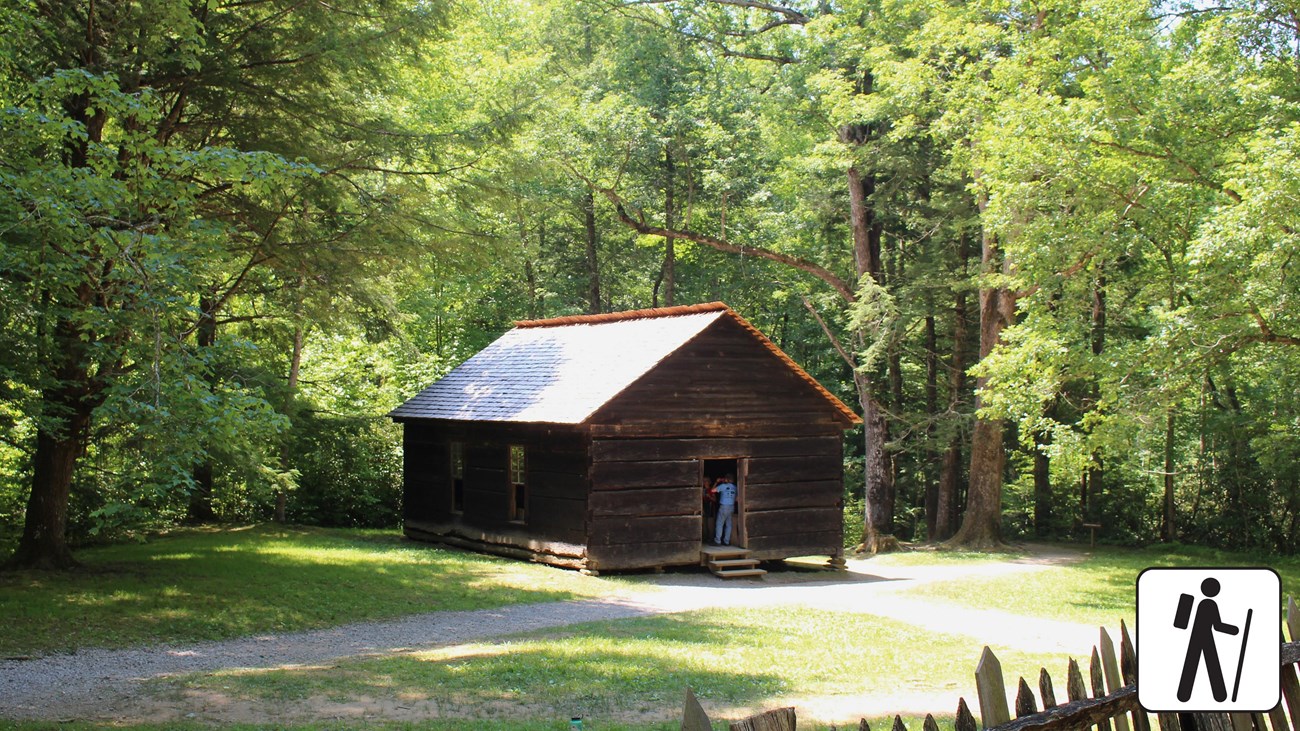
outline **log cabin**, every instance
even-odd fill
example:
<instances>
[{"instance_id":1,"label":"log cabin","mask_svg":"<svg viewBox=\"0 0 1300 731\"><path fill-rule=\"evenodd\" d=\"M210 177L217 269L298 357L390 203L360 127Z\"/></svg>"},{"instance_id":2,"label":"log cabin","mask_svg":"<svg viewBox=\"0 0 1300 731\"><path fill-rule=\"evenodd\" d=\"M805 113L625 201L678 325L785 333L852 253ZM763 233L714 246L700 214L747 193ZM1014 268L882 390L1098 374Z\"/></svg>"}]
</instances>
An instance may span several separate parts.
<instances>
[{"instance_id":1,"label":"log cabin","mask_svg":"<svg viewBox=\"0 0 1300 731\"><path fill-rule=\"evenodd\" d=\"M756 575L758 561L825 554L833 565L843 565L843 432L861 419L742 317L721 302L696 305L523 322L388 415L404 426L403 528L408 537L577 569L590 573L705 563L719 574ZM705 487L727 473L735 476L739 492L731 551L712 547Z\"/></svg>"}]
</instances>

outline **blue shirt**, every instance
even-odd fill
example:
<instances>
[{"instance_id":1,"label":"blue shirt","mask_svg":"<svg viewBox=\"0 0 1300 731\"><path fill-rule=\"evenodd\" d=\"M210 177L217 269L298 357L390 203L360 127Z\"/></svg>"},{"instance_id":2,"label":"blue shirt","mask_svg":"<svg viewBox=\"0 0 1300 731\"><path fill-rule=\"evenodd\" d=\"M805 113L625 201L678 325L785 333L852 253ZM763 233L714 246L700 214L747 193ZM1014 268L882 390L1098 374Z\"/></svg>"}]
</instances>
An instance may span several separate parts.
<instances>
[{"instance_id":1,"label":"blue shirt","mask_svg":"<svg viewBox=\"0 0 1300 731\"><path fill-rule=\"evenodd\" d=\"M734 505L736 501L737 486L729 482L722 482L716 487L719 497L719 505Z\"/></svg>"}]
</instances>

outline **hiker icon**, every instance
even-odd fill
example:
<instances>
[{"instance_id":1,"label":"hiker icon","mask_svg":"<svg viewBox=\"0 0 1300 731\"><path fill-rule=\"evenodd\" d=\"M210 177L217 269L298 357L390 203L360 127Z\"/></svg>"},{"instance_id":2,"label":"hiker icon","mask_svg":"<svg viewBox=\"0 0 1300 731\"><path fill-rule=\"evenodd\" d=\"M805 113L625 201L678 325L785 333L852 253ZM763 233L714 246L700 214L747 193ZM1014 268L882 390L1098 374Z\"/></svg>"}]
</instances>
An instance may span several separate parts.
<instances>
[{"instance_id":1,"label":"hiker icon","mask_svg":"<svg viewBox=\"0 0 1300 731\"><path fill-rule=\"evenodd\" d=\"M1218 580L1210 576L1201 582L1200 590L1204 597L1196 607L1195 616L1192 620L1194 597L1185 593L1180 596L1174 623L1176 629L1188 629L1190 619L1191 632L1177 692L1178 699L1184 703L1191 699L1199 667L1203 659L1215 702L1222 702L1228 697L1218 650L1216 632L1231 636L1238 634L1239 628L1222 620L1215 597L1219 594L1221 588ZM1235 702L1240 681L1240 670L1245 654L1252 611L1248 609L1241 647L1241 656L1237 664L1238 670L1233 696Z\"/></svg>"},{"instance_id":2,"label":"hiker icon","mask_svg":"<svg viewBox=\"0 0 1300 731\"><path fill-rule=\"evenodd\" d=\"M1281 689L1281 643L1276 633L1282 624L1281 579L1275 571L1266 567L1149 567L1139 574L1136 584L1136 689L1140 705L1150 712L1190 713L1267 712L1277 705Z\"/></svg>"}]
</instances>

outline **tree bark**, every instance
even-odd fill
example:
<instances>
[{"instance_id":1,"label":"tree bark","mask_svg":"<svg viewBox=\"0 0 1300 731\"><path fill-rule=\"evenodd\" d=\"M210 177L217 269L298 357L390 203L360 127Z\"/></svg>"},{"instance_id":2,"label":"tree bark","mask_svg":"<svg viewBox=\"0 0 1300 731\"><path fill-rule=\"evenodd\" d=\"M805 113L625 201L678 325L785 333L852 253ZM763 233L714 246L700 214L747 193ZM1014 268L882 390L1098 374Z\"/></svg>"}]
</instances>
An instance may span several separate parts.
<instances>
[{"instance_id":1,"label":"tree bark","mask_svg":"<svg viewBox=\"0 0 1300 731\"><path fill-rule=\"evenodd\" d=\"M600 279L597 252L597 235L595 215L594 193L589 189L584 196L583 205L586 249L586 262L588 274L588 314L598 314L602 311Z\"/></svg>"},{"instance_id":2,"label":"tree bark","mask_svg":"<svg viewBox=\"0 0 1300 731\"><path fill-rule=\"evenodd\" d=\"M1162 540L1166 542L1173 542L1177 540L1176 519L1174 495L1174 462L1175 430L1176 422L1174 409L1170 407L1167 411L1164 449L1163 500Z\"/></svg>"},{"instance_id":3,"label":"tree bark","mask_svg":"<svg viewBox=\"0 0 1300 731\"><path fill-rule=\"evenodd\" d=\"M962 492L962 477L963 439L960 430L955 430L950 439L942 460L936 503L935 528L930 540L944 541L953 536L958 524L959 498ZM967 298L965 290L957 289L953 295L953 318L952 349L950 357L949 412L954 415L958 413L966 388L966 369L965 344L968 334ZM959 239L958 252L961 271L965 273L968 250L966 240L964 236Z\"/></svg>"},{"instance_id":4,"label":"tree bark","mask_svg":"<svg viewBox=\"0 0 1300 731\"><path fill-rule=\"evenodd\" d=\"M1106 281L1104 269L1100 269L1093 292L1093 304L1091 318L1090 346L1093 357L1098 357L1104 352L1106 329ZM1086 497L1087 511L1083 515L1084 522L1093 522L1098 521L1099 499L1104 489L1104 456L1100 453L1095 453L1086 475ZM1101 398L1099 385L1094 382L1091 388L1090 407L1095 409Z\"/></svg>"},{"instance_id":5,"label":"tree bark","mask_svg":"<svg viewBox=\"0 0 1300 731\"><path fill-rule=\"evenodd\" d=\"M665 239L665 250L663 264L663 303L665 307L673 307L675 299L675 238L669 234ZM670 146L665 146L665 227L671 231L674 227L674 171L674 165Z\"/></svg>"},{"instance_id":6,"label":"tree bark","mask_svg":"<svg viewBox=\"0 0 1300 731\"><path fill-rule=\"evenodd\" d=\"M867 542L874 553L882 549L892 538L895 501L892 473L882 437L888 430L885 413L877 401L869 396L863 401L864 419L864 430L877 438L867 438L865 459L866 525L869 535Z\"/></svg>"},{"instance_id":7,"label":"tree bark","mask_svg":"<svg viewBox=\"0 0 1300 731\"><path fill-rule=\"evenodd\" d=\"M11 567L50 570L73 568L77 565L65 538L71 485L78 459L85 453L94 406L102 396L102 390L86 366L88 355L79 327L62 317L54 328L52 348L56 362L55 384L42 393L43 419L38 420L30 495L28 499L23 532L16 550L7 565Z\"/></svg>"},{"instance_id":8,"label":"tree bark","mask_svg":"<svg viewBox=\"0 0 1300 731\"><path fill-rule=\"evenodd\" d=\"M286 396L285 412L290 413L297 391L300 378L301 362L305 337L305 330L303 324L299 323L295 325L292 347L290 365L287 382L288 392ZM279 489L276 495L275 515L274 520L282 524L287 522L287 492L283 489ZM289 456L287 442L281 457L282 469L289 469Z\"/></svg>"},{"instance_id":9,"label":"tree bark","mask_svg":"<svg viewBox=\"0 0 1300 731\"><path fill-rule=\"evenodd\" d=\"M977 416L971 442L970 471L966 510L960 529L946 544L952 547L984 548L1001 545L1000 525L1005 454L1003 439L1004 424L1001 419ZM986 358L999 343L1002 331L1013 320L1015 297L1005 288L983 284L979 292L980 310L980 359ZM984 274L1007 273L1006 263L995 236L985 230L982 236L981 270ZM975 404L977 412L980 406L978 391L986 385L987 377L981 377L976 380L977 395ZM982 196L978 205L982 214L987 202Z\"/></svg>"},{"instance_id":10,"label":"tree bark","mask_svg":"<svg viewBox=\"0 0 1300 731\"><path fill-rule=\"evenodd\" d=\"M212 461L205 448L199 463L195 465L192 471L192 485L185 522L192 524L210 523L216 519L212 504L214 481L214 470ZM195 331L197 348L201 354L215 345L217 330L216 313L217 305L215 296L210 292L200 296L199 303L198 323ZM209 368L205 375L205 386L210 392L216 388L216 374Z\"/></svg>"},{"instance_id":11,"label":"tree bark","mask_svg":"<svg viewBox=\"0 0 1300 731\"><path fill-rule=\"evenodd\" d=\"M873 553L895 549L898 541L893 537L896 491L890 457L886 445L889 438L889 426L884 407L876 396L872 380L868 374L859 374L855 379L863 412L865 448L864 478L865 482L864 549ZM876 218L869 196L874 192L875 182L871 175L863 176L855 165L846 172L850 194L850 220L854 247L855 267L859 278L870 276L877 284L882 282L881 244L884 225ZM840 133L845 142L860 142L866 132L851 127ZM867 333L858 333L859 339L865 342Z\"/></svg>"},{"instance_id":12,"label":"tree bark","mask_svg":"<svg viewBox=\"0 0 1300 731\"><path fill-rule=\"evenodd\" d=\"M931 537L931 541L944 541L952 537L958 524L959 504L962 482L963 441L960 434L954 434L943 454L938 485L938 494L936 500L935 527Z\"/></svg>"},{"instance_id":13,"label":"tree bark","mask_svg":"<svg viewBox=\"0 0 1300 731\"><path fill-rule=\"evenodd\" d=\"M1042 449L1051 442L1047 435L1035 435L1035 447L1033 455L1034 511L1034 523L1036 536L1040 538L1046 537L1052 513L1051 509L1052 501L1050 475L1050 459Z\"/></svg>"},{"instance_id":14,"label":"tree bark","mask_svg":"<svg viewBox=\"0 0 1300 731\"><path fill-rule=\"evenodd\" d=\"M51 570L72 568L77 565L66 542L66 525L71 483L77 460L85 449L85 432L90 422L90 414L80 410L68 419L61 434L38 428L33 468L32 489L28 502L23 535L9 565L16 567Z\"/></svg>"},{"instance_id":15,"label":"tree bark","mask_svg":"<svg viewBox=\"0 0 1300 731\"><path fill-rule=\"evenodd\" d=\"M927 315L924 323L926 379L925 392L925 406L928 422L926 433L926 453L925 486L923 504L926 526L926 540L933 540L935 535L938 499L938 487L937 476L932 466L942 462L942 452L936 448L934 439L935 425L939 417L938 408L938 361L936 323L933 298L927 296Z\"/></svg>"}]
</instances>

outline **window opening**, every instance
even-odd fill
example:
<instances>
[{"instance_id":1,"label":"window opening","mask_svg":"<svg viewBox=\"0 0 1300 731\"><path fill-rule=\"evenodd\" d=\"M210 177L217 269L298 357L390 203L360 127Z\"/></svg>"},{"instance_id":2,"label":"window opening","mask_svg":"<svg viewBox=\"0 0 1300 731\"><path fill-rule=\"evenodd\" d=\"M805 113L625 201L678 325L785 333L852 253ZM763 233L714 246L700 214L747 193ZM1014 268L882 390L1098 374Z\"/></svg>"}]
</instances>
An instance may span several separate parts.
<instances>
[{"instance_id":1,"label":"window opening","mask_svg":"<svg viewBox=\"0 0 1300 731\"><path fill-rule=\"evenodd\" d=\"M450 475L452 486L452 512L457 513L462 513L464 509L464 477L465 473L464 442L451 442L449 446L450 456Z\"/></svg>"},{"instance_id":2,"label":"window opening","mask_svg":"<svg viewBox=\"0 0 1300 731\"><path fill-rule=\"evenodd\" d=\"M525 522L527 518L527 490L525 478L525 450L523 446L513 445L510 447L509 462L510 496L510 520L516 522Z\"/></svg>"}]
</instances>

